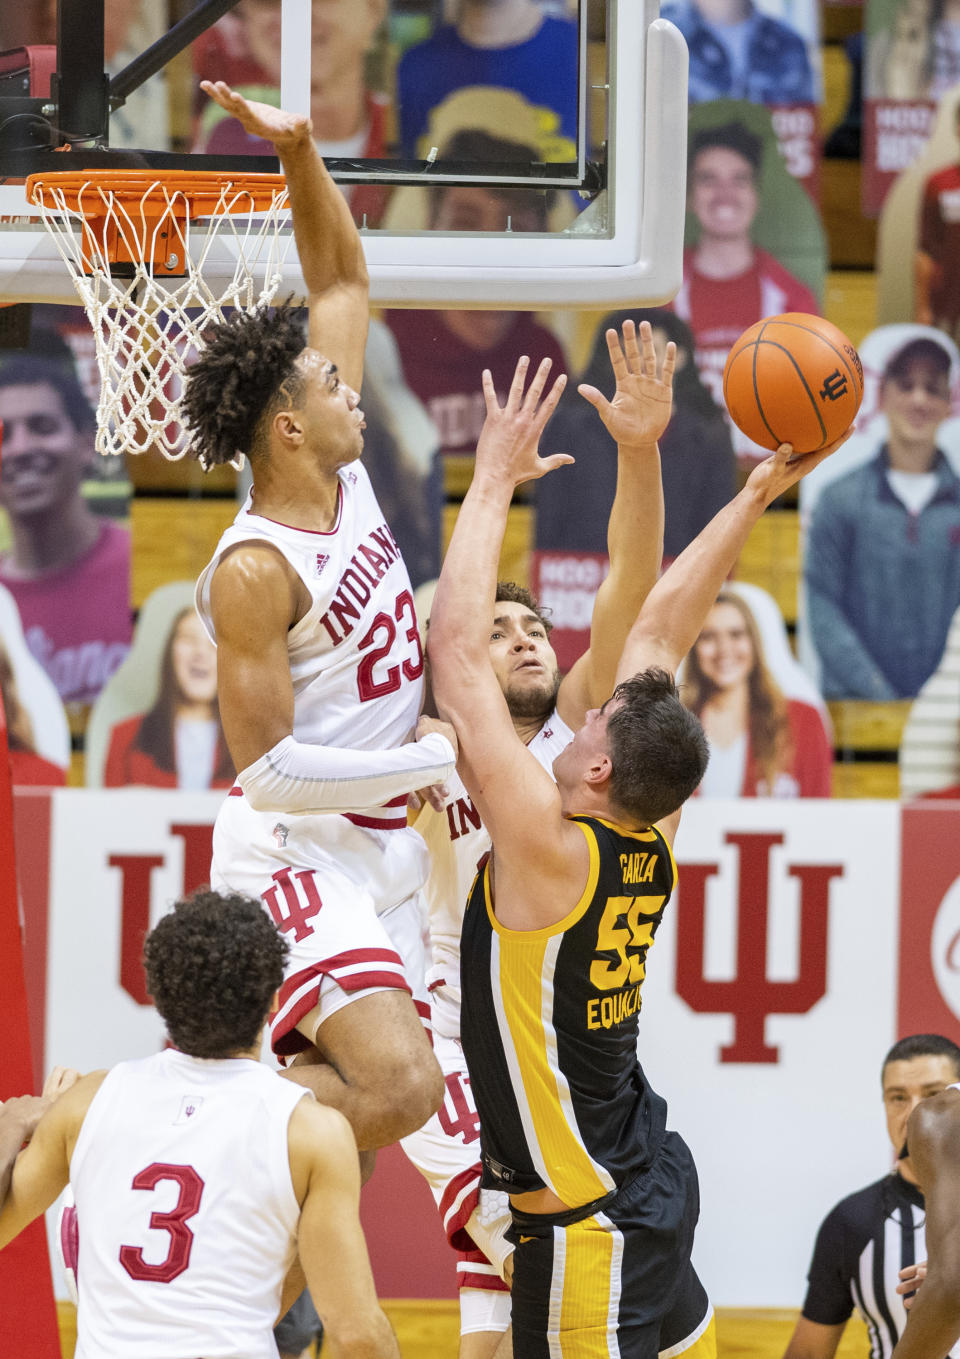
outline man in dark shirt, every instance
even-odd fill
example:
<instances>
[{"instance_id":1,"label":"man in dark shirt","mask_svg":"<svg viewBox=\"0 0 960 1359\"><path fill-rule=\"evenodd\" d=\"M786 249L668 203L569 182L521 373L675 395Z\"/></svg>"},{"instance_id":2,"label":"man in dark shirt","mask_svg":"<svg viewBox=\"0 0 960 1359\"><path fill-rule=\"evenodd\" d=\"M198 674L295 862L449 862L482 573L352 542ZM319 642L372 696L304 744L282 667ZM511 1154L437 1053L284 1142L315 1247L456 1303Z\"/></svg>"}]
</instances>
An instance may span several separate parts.
<instances>
[{"instance_id":1,"label":"man in dark shirt","mask_svg":"<svg viewBox=\"0 0 960 1359\"><path fill-rule=\"evenodd\" d=\"M960 1046L940 1035L920 1034L901 1039L885 1056L881 1077L888 1134L898 1159L892 1172L837 1204L820 1227L810 1267L806 1301L783 1359L833 1359L851 1313L856 1309L866 1322L870 1337L872 1359L889 1359L906 1324L906 1311L897 1291L900 1270L926 1258L924 1201L909 1157L902 1157L908 1119L920 1101L938 1093L960 1078Z\"/></svg>"}]
</instances>

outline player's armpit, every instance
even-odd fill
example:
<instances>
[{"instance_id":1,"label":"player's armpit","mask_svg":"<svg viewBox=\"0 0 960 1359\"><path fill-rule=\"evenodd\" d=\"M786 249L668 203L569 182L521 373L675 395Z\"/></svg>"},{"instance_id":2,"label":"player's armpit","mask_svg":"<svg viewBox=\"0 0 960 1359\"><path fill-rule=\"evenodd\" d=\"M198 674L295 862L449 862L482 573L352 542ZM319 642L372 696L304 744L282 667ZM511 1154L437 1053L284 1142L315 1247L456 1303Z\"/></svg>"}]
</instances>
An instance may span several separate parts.
<instances>
[{"instance_id":1,"label":"player's armpit","mask_svg":"<svg viewBox=\"0 0 960 1359\"><path fill-rule=\"evenodd\" d=\"M295 1189L303 1189L298 1250L311 1295L330 1341L339 1355L366 1359L400 1359L395 1336L378 1303L364 1237L359 1220L359 1165L355 1140L346 1119L335 1110L304 1099L293 1112L288 1135L291 1169Z\"/></svg>"},{"instance_id":2,"label":"player's armpit","mask_svg":"<svg viewBox=\"0 0 960 1359\"><path fill-rule=\"evenodd\" d=\"M306 604L304 586L282 555L271 546L241 544L220 561L211 581L211 611L217 640L218 698L225 735L236 769L246 769L293 731L294 699L287 647L287 633Z\"/></svg>"}]
</instances>

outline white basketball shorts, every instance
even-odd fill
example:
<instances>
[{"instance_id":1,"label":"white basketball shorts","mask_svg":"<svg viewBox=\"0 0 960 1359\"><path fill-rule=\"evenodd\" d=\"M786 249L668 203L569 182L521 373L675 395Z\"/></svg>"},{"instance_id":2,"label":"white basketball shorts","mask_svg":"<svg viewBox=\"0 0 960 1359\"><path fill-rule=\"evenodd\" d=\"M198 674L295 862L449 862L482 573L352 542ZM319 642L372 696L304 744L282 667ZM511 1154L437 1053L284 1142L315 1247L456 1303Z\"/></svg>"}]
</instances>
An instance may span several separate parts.
<instances>
[{"instance_id":1,"label":"white basketball shorts","mask_svg":"<svg viewBox=\"0 0 960 1359\"><path fill-rule=\"evenodd\" d=\"M429 867L425 842L400 819L350 818L339 815L283 815L258 813L233 789L221 808L214 827L211 885L215 890L240 892L260 900L291 947L277 1009L270 1019L271 1045L277 1056L290 1056L308 1045L296 1024L319 1005L321 1023L343 1006L371 992L396 988L410 993L422 1018L428 1022L429 1008L424 987L423 917L418 893Z\"/></svg>"}]
</instances>

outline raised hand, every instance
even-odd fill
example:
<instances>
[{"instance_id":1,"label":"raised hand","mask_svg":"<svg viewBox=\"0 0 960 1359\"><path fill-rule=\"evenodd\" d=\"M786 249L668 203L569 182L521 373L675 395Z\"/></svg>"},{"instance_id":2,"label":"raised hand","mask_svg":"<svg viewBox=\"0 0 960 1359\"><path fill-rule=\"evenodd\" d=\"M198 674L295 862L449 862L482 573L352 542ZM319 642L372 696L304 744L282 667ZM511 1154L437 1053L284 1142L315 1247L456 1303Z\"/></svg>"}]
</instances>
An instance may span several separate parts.
<instances>
[{"instance_id":1,"label":"raised hand","mask_svg":"<svg viewBox=\"0 0 960 1359\"><path fill-rule=\"evenodd\" d=\"M199 86L230 115L236 118L250 134L273 142L279 151L292 149L309 139L312 134L312 122L306 115L290 113L265 103L248 100L221 81L214 82L202 81Z\"/></svg>"},{"instance_id":2,"label":"raised hand","mask_svg":"<svg viewBox=\"0 0 960 1359\"><path fill-rule=\"evenodd\" d=\"M558 404L566 383L566 375L558 376L547 395L543 397L552 362L548 357L541 362L525 394L524 390L529 364L528 356L522 356L518 361L505 406L500 407L490 371L484 369L482 381L486 410L486 418L478 441L476 455L476 473L491 473L499 479L510 481L514 485L541 477L555 468L575 461L570 455L558 454L543 458L538 453L539 441L547 422Z\"/></svg>"},{"instance_id":3,"label":"raised hand","mask_svg":"<svg viewBox=\"0 0 960 1359\"><path fill-rule=\"evenodd\" d=\"M815 452L804 454L797 454L790 444L782 444L774 454L764 460L755 467L748 478L747 487L763 496L765 506L769 504L785 491L802 479L846 442L853 432L853 425L846 432L831 444Z\"/></svg>"},{"instance_id":4,"label":"raised hand","mask_svg":"<svg viewBox=\"0 0 960 1359\"><path fill-rule=\"evenodd\" d=\"M651 325L646 320L640 323L638 344L637 330L633 320L624 321L622 341L615 328L607 330L606 337L611 363L617 386L611 402L598 389L586 384L578 386L579 393L597 409L608 431L621 447L641 447L655 444L666 428L672 411L672 383L676 357L676 346L672 341L668 343L661 373L657 375L657 362Z\"/></svg>"},{"instance_id":5,"label":"raised hand","mask_svg":"<svg viewBox=\"0 0 960 1359\"><path fill-rule=\"evenodd\" d=\"M61 1095L65 1093L80 1079L80 1074L76 1069L60 1066L54 1066L46 1079L43 1088L41 1098L50 1105Z\"/></svg>"}]
</instances>

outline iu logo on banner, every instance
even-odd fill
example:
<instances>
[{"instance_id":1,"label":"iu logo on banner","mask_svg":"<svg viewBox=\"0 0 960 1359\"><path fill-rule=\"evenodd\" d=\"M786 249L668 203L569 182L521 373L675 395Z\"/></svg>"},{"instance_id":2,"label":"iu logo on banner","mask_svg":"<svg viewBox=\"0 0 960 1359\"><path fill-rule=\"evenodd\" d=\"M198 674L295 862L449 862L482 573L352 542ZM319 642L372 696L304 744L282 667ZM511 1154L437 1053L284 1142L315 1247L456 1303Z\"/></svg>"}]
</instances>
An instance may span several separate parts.
<instances>
[{"instance_id":1,"label":"iu logo on banner","mask_svg":"<svg viewBox=\"0 0 960 1359\"><path fill-rule=\"evenodd\" d=\"M897 1019L898 1037L913 1033L941 1033L960 1043L960 808L928 804L903 808L902 825L899 976Z\"/></svg>"},{"instance_id":2,"label":"iu logo on banner","mask_svg":"<svg viewBox=\"0 0 960 1359\"><path fill-rule=\"evenodd\" d=\"M805 1014L826 994L830 884L845 873L842 864L785 863L777 875L799 883L798 970L794 980L771 980L769 962L771 897L780 885L771 870L771 850L785 842L784 833L763 831L727 832L723 841L737 851L735 938L735 975L727 981L705 976L707 881L723 873L719 862L680 864L677 903L676 993L697 1013L728 1013L734 1018L734 1042L720 1049L720 1061L736 1063L776 1063L779 1059L779 1049L766 1043L765 1028L768 1016Z\"/></svg>"}]
</instances>

